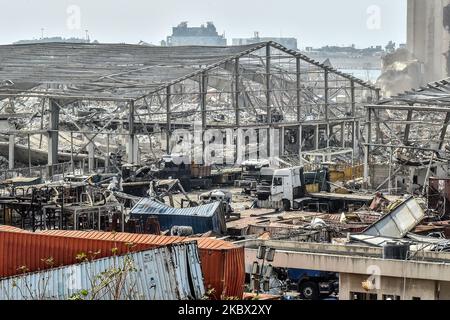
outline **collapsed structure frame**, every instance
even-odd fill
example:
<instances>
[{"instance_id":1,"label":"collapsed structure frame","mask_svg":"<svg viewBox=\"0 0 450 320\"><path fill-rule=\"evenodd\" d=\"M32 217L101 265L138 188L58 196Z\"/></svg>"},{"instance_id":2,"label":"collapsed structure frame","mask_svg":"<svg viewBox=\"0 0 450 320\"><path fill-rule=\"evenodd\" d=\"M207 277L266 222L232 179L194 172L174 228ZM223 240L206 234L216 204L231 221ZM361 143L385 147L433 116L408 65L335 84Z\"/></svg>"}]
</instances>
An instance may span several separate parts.
<instances>
[{"instance_id":1,"label":"collapsed structure frame","mask_svg":"<svg viewBox=\"0 0 450 320\"><path fill-rule=\"evenodd\" d=\"M165 152L170 153L170 138L174 128L192 128L193 118L183 122L175 122L172 117L184 118L186 111L175 108L175 100L182 96L180 105L186 105L182 100L193 96L197 109L192 113L198 116L202 129L213 128L240 128L266 130L270 144L270 129L277 128L281 130L280 141L280 154L271 156L281 156L285 154L285 133L287 129L296 132L296 149L293 154L301 160L306 138L313 142L308 150L318 150L333 147L350 147L355 155L359 155L363 104L380 100L380 90L372 85L313 60L296 51L290 50L272 41L253 45L228 47L200 47L158 48L127 45L51 44L0 46L0 99L7 99L11 104L21 98L37 98L48 105L48 126L39 130L19 130L11 129L1 132L9 136L9 155L10 169L14 169L14 147L16 135L28 137L28 154L30 150L29 136L35 134L48 136L48 155L47 164L50 174L58 162L58 137L64 131L60 129L60 115L67 106L83 102L108 102L126 105L128 133L104 131L111 122L118 120L114 114L98 130L70 129L71 143L70 160L73 166L76 157L87 148L89 149L89 170L94 168L95 136L102 134L108 135L107 155L109 152L109 136L114 134L127 136L128 164L139 164L136 139L138 134L151 135L159 132L149 132L151 126L160 125L166 136ZM106 73L107 68L92 56L89 49L94 49L101 53L110 51L110 66L121 66ZM132 50L164 51L146 66L145 54L129 55L124 61L123 56ZM89 141L74 155L73 136L77 132ZM227 112L225 124L211 121L211 115L220 111ZM228 104L228 108L212 108L210 100L218 96ZM60 52L61 73L68 69L67 74L60 75L51 59L58 59L57 55L51 57L52 51ZM333 130L337 125L340 131L340 142L334 145L330 143ZM155 69L169 70L167 77L159 76L158 81L153 80ZM37 63L25 60L31 54L44 56ZM154 111L147 100L158 100L160 113ZM89 54L80 53L79 62L72 56L78 49ZM274 121L273 115L276 111L282 114L282 120ZM12 58L9 51L23 52L27 53ZM319 137L321 130L324 135L325 145L320 145ZM196 51L205 56L196 60L192 56ZM87 58L95 60L92 65L83 66ZM305 128L314 133L305 138ZM47 66L49 75L43 77L45 67ZM264 116L258 121L257 113ZM137 65L126 66L131 61ZM125 71L121 70L124 66L130 68ZM174 60L166 65L165 60ZM105 156L105 167L109 160ZM50 62L43 59L50 56ZM183 65L183 59L190 60ZM345 130L350 138L346 139Z\"/></svg>"}]
</instances>

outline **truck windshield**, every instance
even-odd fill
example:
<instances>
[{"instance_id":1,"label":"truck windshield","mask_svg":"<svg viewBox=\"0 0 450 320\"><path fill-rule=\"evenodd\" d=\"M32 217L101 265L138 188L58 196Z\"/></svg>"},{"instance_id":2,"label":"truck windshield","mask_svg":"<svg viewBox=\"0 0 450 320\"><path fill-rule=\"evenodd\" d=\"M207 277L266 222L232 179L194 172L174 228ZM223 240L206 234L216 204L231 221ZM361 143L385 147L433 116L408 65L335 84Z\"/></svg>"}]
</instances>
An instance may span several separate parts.
<instances>
[{"instance_id":1,"label":"truck windshield","mask_svg":"<svg viewBox=\"0 0 450 320\"><path fill-rule=\"evenodd\" d=\"M283 182L283 178L281 177L274 177L273 181L273 185L276 186L282 186Z\"/></svg>"}]
</instances>

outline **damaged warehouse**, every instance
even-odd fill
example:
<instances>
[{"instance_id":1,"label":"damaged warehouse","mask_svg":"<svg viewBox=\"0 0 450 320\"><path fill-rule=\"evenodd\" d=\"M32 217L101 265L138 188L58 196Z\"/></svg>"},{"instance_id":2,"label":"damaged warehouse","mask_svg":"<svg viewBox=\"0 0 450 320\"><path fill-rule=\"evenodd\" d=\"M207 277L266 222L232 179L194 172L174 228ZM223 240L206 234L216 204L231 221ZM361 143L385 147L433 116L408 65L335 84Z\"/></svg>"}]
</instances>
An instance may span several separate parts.
<instances>
[{"instance_id":1,"label":"damaged warehouse","mask_svg":"<svg viewBox=\"0 0 450 320\"><path fill-rule=\"evenodd\" d=\"M450 78L388 98L377 86L332 67L331 59L322 63L273 41L235 45L177 45L175 34L168 46L155 46L141 41L139 45L80 42L46 42L0 45L0 300L387 300L450 299L450 137ZM195 42L205 27L186 30L183 41ZM212 22L207 22L214 35L225 41Z\"/></svg>"}]
</instances>

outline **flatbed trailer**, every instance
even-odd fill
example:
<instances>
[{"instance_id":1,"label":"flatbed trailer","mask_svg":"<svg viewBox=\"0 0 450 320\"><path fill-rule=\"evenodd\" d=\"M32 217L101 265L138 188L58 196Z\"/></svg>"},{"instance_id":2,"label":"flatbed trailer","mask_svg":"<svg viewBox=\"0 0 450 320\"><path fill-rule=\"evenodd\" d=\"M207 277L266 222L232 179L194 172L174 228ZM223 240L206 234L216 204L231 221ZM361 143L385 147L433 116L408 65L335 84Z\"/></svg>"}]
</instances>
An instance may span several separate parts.
<instances>
[{"instance_id":1,"label":"flatbed trailer","mask_svg":"<svg viewBox=\"0 0 450 320\"><path fill-rule=\"evenodd\" d=\"M344 194L324 192L320 192L322 193L309 193L308 195L313 198L320 199L340 200L351 201L355 201L368 202L373 200L375 195L371 194ZM393 202L402 199L402 196L384 195L382 196L391 202Z\"/></svg>"}]
</instances>

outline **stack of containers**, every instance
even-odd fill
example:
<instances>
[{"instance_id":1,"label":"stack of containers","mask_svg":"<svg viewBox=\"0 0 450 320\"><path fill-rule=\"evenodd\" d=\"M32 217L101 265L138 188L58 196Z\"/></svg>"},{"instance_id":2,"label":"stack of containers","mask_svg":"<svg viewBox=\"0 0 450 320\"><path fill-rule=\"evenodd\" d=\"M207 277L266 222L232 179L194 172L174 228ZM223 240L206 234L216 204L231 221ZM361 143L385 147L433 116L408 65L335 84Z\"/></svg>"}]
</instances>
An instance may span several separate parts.
<instances>
[{"instance_id":1,"label":"stack of containers","mask_svg":"<svg viewBox=\"0 0 450 320\"><path fill-rule=\"evenodd\" d=\"M140 234L75 231L66 231L52 230L36 233L32 233L15 229L9 229L2 227L0 231L0 277L7 277L17 275L25 270L32 272L49 268L46 259L53 258L53 267L65 266L77 263L77 255L81 253L98 258L110 257L113 253L122 254L146 250L175 243L197 241L206 290L212 289L212 298L217 299L232 297L242 298L245 278L244 248L224 241L208 238L196 238L174 237Z\"/></svg>"}]
</instances>

